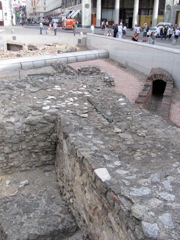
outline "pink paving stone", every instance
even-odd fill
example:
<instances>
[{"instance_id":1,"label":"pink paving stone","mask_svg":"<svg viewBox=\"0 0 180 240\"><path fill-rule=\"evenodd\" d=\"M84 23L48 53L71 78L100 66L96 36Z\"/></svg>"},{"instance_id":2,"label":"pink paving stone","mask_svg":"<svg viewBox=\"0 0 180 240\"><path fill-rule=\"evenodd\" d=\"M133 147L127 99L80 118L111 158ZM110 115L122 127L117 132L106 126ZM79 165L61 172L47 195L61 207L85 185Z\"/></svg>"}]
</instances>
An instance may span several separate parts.
<instances>
[{"instance_id":1,"label":"pink paving stone","mask_svg":"<svg viewBox=\"0 0 180 240\"><path fill-rule=\"evenodd\" d=\"M114 77L115 83L114 91L115 89L115 91L123 94L128 98L131 103L134 103L139 93L142 89L143 85L143 83L138 80L138 78L129 73L123 69L117 66L117 65L118 64L114 65L108 60L100 59L101 60L97 60L82 62L78 62L70 64L73 68L77 69L81 67L88 66L99 66L102 71L107 73L111 76Z\"/></svg>"},{"instance_id":2,"label":"pink paving stone","mask_svg":"<svg viewBox=\"0 0 180 240\"><path fill-rule=\"evenodd\" d=\"M137 98L140 91L141 91L146 80L146 76L134 70L130 69L124 69L118 66L118 63L115 62L109 59L97 59L99 60L94 60L83 62L78 62L72 63L69 65L76 69L87 66L96 66L100 67L101 71L108 73L110 76L114 77L115 85L114 90L117 92L124 94L129 100L132 104L134 104L136 99ZM171 108L170 115L170 119L179 126L180 126L180 98L178 99L174 98L173 101Z\"/></svg>"}]
</instances>

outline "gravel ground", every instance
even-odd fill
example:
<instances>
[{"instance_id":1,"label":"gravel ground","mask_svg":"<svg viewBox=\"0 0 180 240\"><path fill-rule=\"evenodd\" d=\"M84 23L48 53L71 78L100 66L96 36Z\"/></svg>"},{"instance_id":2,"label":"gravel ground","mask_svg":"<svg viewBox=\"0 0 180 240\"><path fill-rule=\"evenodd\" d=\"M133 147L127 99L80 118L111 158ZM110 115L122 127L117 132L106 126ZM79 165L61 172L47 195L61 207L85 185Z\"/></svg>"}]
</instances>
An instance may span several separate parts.
<instances>
[{"instance_id":1,"label":"gravel ground","mask_svg":"<svg viewBox=\"0 0 180 240\"><path fill-rule=\"evenodd\" d=\"M114 77L115 83L114 91L124 94L129 100L133 105L146 80L146 75L129 68L124 68L114 61L109 59L100 59L98 60L82 62L78 62L70 64L73 68L77 69L84 66L98 66L100 67L102 71L106 72L110 75ZM180 90L174 89L170 114L170 120L179 126L180 126Z\"/></svg>"}]
</instances>

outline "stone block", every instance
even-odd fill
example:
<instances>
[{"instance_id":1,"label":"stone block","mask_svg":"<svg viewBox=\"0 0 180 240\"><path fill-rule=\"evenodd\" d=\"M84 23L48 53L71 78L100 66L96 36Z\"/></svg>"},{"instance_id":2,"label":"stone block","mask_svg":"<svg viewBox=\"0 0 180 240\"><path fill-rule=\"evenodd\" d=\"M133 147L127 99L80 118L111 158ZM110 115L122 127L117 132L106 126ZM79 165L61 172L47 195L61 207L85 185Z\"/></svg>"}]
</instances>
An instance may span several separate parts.
<instances>
[{"instance_id":1,"label":"stone block","mask_svg":"<svg viewBox=\"0 0 180 240\"><path fill-rule=\"evenodd\" d=\"M33 61L29 61L27 62L21 62L21 69L23 70L32 69L34 66Z\"/></svg>"},{"instance_id":2,"label":"stone block","mask_svg":"<svg viewBox=\"0 0 180 240\"><path fill-rule=\"evenodd\" d=\"M76 56L77 61L79 62L83 61L87 61L87 59L86 55L78 55L80 56Z\"/></svg>"},{"instance_id":3,"label":"stone block","mask_svg":"<svg viewBox=\"0 0 180 240\"><path fill-rule=\"evenodd\" d=\"M47 66L46 65L46 61L44 60L36 60L38 61L33 61L33 68L39 68Z\"/></svg>"},{"instance_id":4,"label":"stone block","mask_svg":"<svg viewBox=\"0 0 180 240\"><path fill-rule=\"evenodd\" d=\"M77 60L76 56L68 56L67 59L67 63L72 63L77 61Z\"/></svg>"}]
</instances>

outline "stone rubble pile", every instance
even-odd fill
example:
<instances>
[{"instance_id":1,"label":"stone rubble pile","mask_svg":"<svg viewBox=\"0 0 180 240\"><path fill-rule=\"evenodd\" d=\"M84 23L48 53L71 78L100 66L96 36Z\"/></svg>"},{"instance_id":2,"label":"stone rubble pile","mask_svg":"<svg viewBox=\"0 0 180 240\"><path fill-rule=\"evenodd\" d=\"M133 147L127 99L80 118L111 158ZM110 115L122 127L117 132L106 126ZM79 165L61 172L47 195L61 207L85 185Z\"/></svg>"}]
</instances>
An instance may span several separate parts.
<instances>
[{"instance_id":1,"label":"stone rubble pile","mask_svg":"<svg viewBox=\"0 0 180 240\"><path fill-rule=\"evenodd\" d=\"M39 56L43 55L56 54L67 53L71 52L75 52L79 49L78 48L74 46L70 46L66 44L56 44L58 43L50 44L36 45L32 44L24 45L26 44L15 42L17 43L11 42L6 43L9 45L12 50L8 50L4 52L5 51L0 52L0 59L8 59L24 57Z\"/></svg>"}]
</instances>

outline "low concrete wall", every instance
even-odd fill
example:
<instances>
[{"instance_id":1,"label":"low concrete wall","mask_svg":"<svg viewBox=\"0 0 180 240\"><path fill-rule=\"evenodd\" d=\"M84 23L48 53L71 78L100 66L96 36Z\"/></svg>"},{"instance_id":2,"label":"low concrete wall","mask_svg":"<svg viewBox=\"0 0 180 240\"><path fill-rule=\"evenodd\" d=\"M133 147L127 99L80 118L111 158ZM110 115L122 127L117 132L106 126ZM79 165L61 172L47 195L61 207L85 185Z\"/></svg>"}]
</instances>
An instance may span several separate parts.
<instances>
[{"instance_id":1,"label":"low concrete wall","mask_svg":"<svg viewBox=\"0 0 180 240\"><path fill-rule=\"evenodd\" d=\"M85 51L77 52L65 53L48 55L44 56L26 57L21 58L11 59L2 60L1 63L0 68L0 72L6 71L18 71L30 69L34 69L49 66L56 62L67 63L87 61L93 60L95 59L108 58L109 56L108 52L105 50L94 50L92 51Z\"/></svg>"},{"instance_id":2,"label":"low concrete wall","mask_svg":"<svg viewBox=\"0 0 180 240\"><path fill-rule=\"evenodd\" d=\"M155 45L150 45L143 43L130 41L126 40L103 36L91 34L87 34L87 38L86 45L88 49L106 49L109 53L110 58L135 69L146 74L149 74L152 68L161 67L170 73L174 79L175 86L180 89L179 67L180 65L180 50L171 49Z\"/></svg>"}]
</instances>

